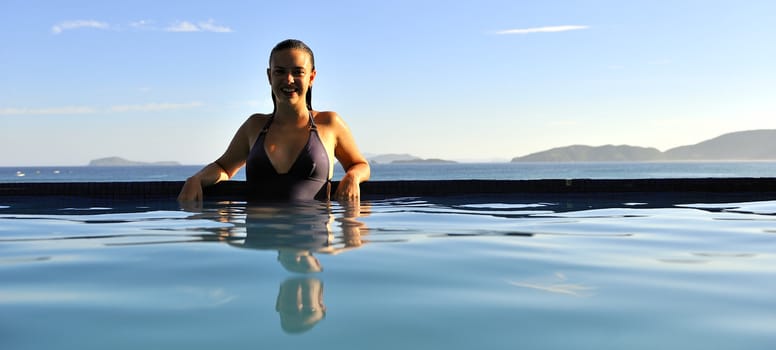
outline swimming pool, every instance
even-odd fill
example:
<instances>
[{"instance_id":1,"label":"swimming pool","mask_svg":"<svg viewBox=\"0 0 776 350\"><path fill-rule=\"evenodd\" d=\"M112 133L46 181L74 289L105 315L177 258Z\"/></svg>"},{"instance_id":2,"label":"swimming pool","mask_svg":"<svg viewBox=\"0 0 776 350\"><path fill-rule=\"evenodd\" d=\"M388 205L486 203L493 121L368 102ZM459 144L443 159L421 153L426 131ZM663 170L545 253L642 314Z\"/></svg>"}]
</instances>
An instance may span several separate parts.
<instances>
[{"instance_id":1,"label":"swimming pool","mask_svg":"<svg viewBox=\"0 0 776 350\"><path fill-rule=\"evenodd\" d=\"M200 211L185 211L169 200L118 201L89 199L0 197L0 349L138 349L286 348L389 349L403 348L486 349L772 349L776 341L776 197L766 194L757 199L723 196L619 194L557 194L403 197L364 200L357 206L316 203L289 205L257 205L227 201L206 203Z\"/></svg>"}]
</instances>

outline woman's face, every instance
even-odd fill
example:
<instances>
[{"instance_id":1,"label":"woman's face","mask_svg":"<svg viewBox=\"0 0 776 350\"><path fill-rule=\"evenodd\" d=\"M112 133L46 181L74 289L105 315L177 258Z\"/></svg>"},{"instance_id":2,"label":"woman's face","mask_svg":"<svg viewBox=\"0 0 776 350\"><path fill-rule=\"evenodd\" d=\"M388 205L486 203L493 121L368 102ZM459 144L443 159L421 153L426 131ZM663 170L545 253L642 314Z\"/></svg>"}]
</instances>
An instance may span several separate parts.
<instances>
[{"instance_id":1,"label":"woman's face","mask_svg":"<svg viewBox=\"0 0 776 350\"><path fill-rule=\"evenodd\" d=\"M309 54L303 50L297 49L285 49L277 52L273 54L270 60L270 66L267 71L270 84L278 103L283 103L291 105L301 104L305 104L305 96L315 77L315 72Z\"/></svg>"}]
</instances>

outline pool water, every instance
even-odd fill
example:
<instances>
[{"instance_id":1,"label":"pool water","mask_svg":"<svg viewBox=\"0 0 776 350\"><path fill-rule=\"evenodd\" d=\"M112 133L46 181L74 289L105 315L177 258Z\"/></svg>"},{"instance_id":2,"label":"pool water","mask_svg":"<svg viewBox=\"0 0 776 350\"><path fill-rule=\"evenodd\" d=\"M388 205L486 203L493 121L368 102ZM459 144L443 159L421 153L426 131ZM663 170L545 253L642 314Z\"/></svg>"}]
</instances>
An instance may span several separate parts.
<instances>
[{"instance_id":1,"label":"pool water","mask_svg":"<svg viewBox=\"0 0 776 350\"><path fill-rule=\"evenodd\" d=\"M599 196L550 196L526 198L520 196L400 198L364 201L357 205L302 203L291 205L250 205L240 202L207 203L200 209L184 210L169 202L105 202L0 198L0 349L257 349L262 348L367 349L773 349L776 344L776 199L736 202L715 199Z\"/></svg>"}]
</instances>

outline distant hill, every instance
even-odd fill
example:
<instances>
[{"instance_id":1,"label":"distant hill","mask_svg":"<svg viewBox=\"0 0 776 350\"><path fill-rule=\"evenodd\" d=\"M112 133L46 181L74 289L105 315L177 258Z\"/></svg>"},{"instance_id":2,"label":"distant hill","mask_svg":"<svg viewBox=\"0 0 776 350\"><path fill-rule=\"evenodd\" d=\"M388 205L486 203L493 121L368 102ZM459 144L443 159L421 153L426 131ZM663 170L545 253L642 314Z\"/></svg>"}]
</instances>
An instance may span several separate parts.
<instances>
[{"instance_id":1,"label":"distant hill","mask_svg":"<svg viewBox=\"0 0 776 350\"><path fill-rule=\"evenodd\" d=\"M683 146L670 149L665 152L666 158L676 160L772 160L776 159L776 130L752 130L725 134L718 137L689 146Z\"/></svg>"},{"instance_id":2,"label":"distant hill","mask_svg":"<svg viewBox=\"0 0 776 350\"><path fill-rule=\"evenodd\" d=\"M661 159L662 154L658 149L621 145L617 146L609 145L595 147L582 145L575 145L565 147L555 148L545 151L530 154L526 156L514 158L511 162L543 162L541 161L556 162L587 161L652 161Z\"/></svg>"},{"instance_id":3,"label":"distant hill","mask_svg":"<svg viewBox=\"0 0 776 350\"><path fill-rule=\"evenodd\" d=\"M407 154L382 154L380 155L373 155L367 156L369 162L377 164L387 164L396 161L420 160L421 158L413 155Z\"/></svg>"},{"instance_id":4,"label":"distant hill","mask_svg":"<svg viewBox=\"0 0 776 350\"><path fill-rule=\"evenodd\" d=\"M176 166L181 164L173 161L149 162L132 161L119 157L106 157L89 161L89 166Z\"/></svg>"},{"instance_id":5,"label":"distant hill","mask_svg":"<svg viewBox=\"0 0 776 350\"><path fill-rule=\"evenodd\" d=\"M654 148L637 147L625 145L615 146L611 145L601 146L592 146L576 145L556 148L527 155L513 158L511 162L562 162L585 161L662 161L703 160L776 160L776 130L751 130L725 134L715 138L692 145L678 147L662 152Z\"/></svg>"},{"instance_id":6,"label":"distant hill","mask_svg":"<svg viewBox=\"0 0 776 350\"><path fill-rule=\"evenodd\" d=\"M437 164L446 163L450 164L457 163L456 161L440 159L436 158L430 158L428 159L417 159L399 160L395 160L390 163L395 164Z\"/></svg>"},{"instance_id":7,"label":"distant hill","mask_svg":"<svg viewBox=\"0 0 776 350\"><path fill-rule=\"evenodd\" d=\"M418 157L413 155L407 154L383 154L381 155L367 155L367 158L370 163L377 164L397 164L402 163L406 164L415 163L458 163L451 160L447 160L435 158L430 158L426 159Z\"/></svg>"}]
</instances>

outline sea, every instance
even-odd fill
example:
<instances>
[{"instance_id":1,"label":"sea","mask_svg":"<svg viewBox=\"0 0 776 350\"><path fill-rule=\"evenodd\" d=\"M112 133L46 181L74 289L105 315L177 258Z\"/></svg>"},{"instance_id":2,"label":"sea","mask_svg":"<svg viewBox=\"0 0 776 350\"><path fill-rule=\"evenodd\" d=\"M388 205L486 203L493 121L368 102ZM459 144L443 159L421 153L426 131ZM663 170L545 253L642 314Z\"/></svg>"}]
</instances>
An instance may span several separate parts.
<instances>
[{"instance_id":1,"label":"sea","mask_svg":"<svg viewBox=\"0 0 776 350\"><path fill-rule=\"evenodd\" d=\"M442 349L449 350L554 349L637 350L670 349L772 350L776 344L776 194L765 192L746 195L742 201L712 194L678 196L617 193L576 196L544 195L513 195L398 197L353 202L251 203L236 201L205 202L201 208L186 208L170 200L83 201L42 196L33 198L0 197L0 350L77 349L318 349ZM372 180L486 179L772 177L776 172L776 162L727 163L541 163L373 164ZM0 168L1 181L178 181L192 175L200 166L154 167L12 167Z\"/></svg>"},{"instance_id":2,"label":"sea","mask_svg":"<svg viewBox=\"0 0 776 350\"><path fill-rule=\"evenodd\" d=\"M371 181L420 180L465 180L469 179L500 180L573 179L634 179L657 178L751 178L776 177L776 161L727 161L723 162L575 162L555 163L549 162L513 163L509 162L497 163L424 163L402 164L371 164ZM139 181L183 181L203 167L202 165L183 165L179 166L32 166L0 167L0 183L39 182L116 182ZM335 167L334 181L338 180L343 174L341 167ZM245 180L244 171L241 170L232 180Z\"/></svg>"}]
</instances>

